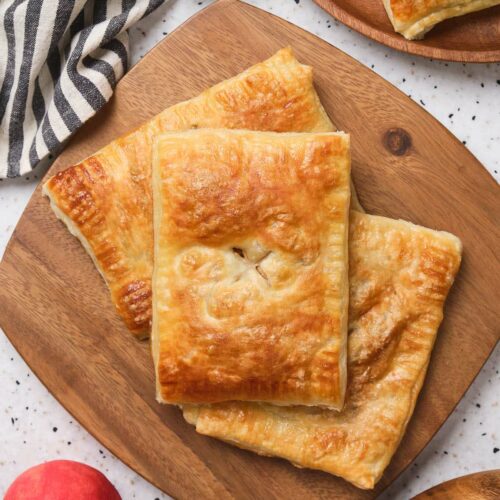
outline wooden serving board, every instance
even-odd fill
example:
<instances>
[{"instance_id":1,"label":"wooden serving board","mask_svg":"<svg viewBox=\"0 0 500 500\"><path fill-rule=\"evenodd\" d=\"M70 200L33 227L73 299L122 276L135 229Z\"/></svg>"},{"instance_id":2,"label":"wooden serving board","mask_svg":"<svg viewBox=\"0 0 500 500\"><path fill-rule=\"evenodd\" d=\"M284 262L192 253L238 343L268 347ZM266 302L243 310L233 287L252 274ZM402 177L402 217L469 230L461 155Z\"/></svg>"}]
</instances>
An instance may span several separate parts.
<instances>
[{"instance_id":1,"label":"wooden serving board","mask_svg":"<svg viewBox=\"0 0 500 500\"><path fill-rule=\"evenodd\" d=\"M446 20L436 26L426 34L423 40L408 41L400 34L395 32L381 0L313 0L320 6L344 24L368 37L397 50L431 58L450 61L480 63L500 61L500 5L473 13Z\"/></svg>"},{"instance_id":2,"label":"wooden serving board","mask_svg":"<svg viewBox=\"0 0 500 500\"><path fill-rule=\"evenodd\" d=\"M233 0L222 0L198 14L161 42L119 83L112 101L75 135L48 175L78 161L165 108L249 67L290 43L301 61L314 66L316 85L326 109L339 127L352 133L354 179L367 212L410 220L433 228L446 229L462 237L465 248L463 266L447 305L447 312L430 365L427 380L404 439L376 492L388 485L413 460L447 418L488 357L498 338L495 307L500 301L497 257L498 229L494 220L498 212L498 186L462 144L420 107L374 73L330 45L272 15ZM119 458L160 488L178 498L371 498L374 492L362 492L342 480L321 472L295 468L284 460L262 457L197 434L176 408L155 402L153 372L148 343L134 340L115 313L105 285L80 244L53 215L38 186L13 235L0 266L0 322L9 338L43 383L76 419Z\"/></svg>"}]
</instances>

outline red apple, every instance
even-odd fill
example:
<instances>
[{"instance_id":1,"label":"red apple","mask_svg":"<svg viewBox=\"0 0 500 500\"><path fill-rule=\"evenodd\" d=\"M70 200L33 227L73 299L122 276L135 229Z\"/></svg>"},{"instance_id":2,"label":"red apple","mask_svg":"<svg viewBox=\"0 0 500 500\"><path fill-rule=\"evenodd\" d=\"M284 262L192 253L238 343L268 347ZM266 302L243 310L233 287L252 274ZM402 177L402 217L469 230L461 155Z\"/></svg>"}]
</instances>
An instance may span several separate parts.
<instances>
[{"instance_id":1,"label":"red apple","mask_svg":"<svg viewBox=\"0 0 500 500\"><path fill-rule=\"evenodd\" d=\"M119 493L104 475L97 470L87 465L78 462L66 460L56 460L35 466L22 473L11 485L5 495L4 500L121 500Z\"/></svg>"}]
</instances>

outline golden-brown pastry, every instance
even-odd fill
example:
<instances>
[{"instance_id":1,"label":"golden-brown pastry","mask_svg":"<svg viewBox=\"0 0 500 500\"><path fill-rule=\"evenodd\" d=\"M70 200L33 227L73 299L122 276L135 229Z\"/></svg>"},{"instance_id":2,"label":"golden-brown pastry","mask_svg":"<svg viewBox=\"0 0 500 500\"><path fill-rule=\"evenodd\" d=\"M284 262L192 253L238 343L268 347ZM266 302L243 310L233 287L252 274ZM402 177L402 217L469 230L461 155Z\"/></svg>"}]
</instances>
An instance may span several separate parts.
<instances>
[{"instance_id":1,"label":"golden-brown pastry","mask_svg":"<svg viewBox=\"0 0 500 500\"><path fill-rule=\"evenodd\" d=\"M383 0L385 8L394 27L395 31L399 32L406 38L410 40L423 38L425 34L437 24L449 18L456 17L500 4L500 0Z\"/></svg>"},{"instance_id":2,"label":"golden-brown pastry","mask_svg":"<svg viewBox=\"0 0 500 500\"><path fill-rule=\"evenodd\" d=\"M442 319L444 302L458 269L461 257L461 242L449 233L433 231L404 222L351 212L349 251L350 305L349 309L348 384L344 409L340 412L304 407L281 407L265 404L236 402L184 407L184 415L200 433L219 438L260 454L281 456L302 467L320 469L342 477L360 488L372 488L379 479L399 444L412 413L424 378L438 327Z\"/></svg>"},{"instance_id":3,"label":"golden-brown pastry","mask_svg":"<svg viewBox=\"0 0 500 500\"><path fill-rule=\"evenodd\" d=\"M342 408L345 390L345 354L347 334L348 295L347 246L350 187L350 159L349 136L342 133L285 133L200 129L161 135L153 151L154 249L152 341L159 401L176 404L236 400L266 401L284 405L299 404Z\"/></svg>"},{"instance_id":4,"label":"golden-brown pastry","mask_svg":"<svg viewBox=\"0 0 500 500\"><path fill-rule=\"evenodd\" d=\"M150 331L151 311L151 282L153 255L151 180L151 150L153 138L160 132L204 127L306 132L327 132L335 130L320 102L313 86L311 67L298 63L289 47L281 50L269 59L252 67L246 71L207 90L197 97L167 109L133 132L114 141L90 157L50 178L44 185L44 193L49 196L54 212L80 240L108 285L113 303L131 331L138 337L147 337ZM362 210L354 195L352 202L353 207Z\"/></svg>"}]
</instances>

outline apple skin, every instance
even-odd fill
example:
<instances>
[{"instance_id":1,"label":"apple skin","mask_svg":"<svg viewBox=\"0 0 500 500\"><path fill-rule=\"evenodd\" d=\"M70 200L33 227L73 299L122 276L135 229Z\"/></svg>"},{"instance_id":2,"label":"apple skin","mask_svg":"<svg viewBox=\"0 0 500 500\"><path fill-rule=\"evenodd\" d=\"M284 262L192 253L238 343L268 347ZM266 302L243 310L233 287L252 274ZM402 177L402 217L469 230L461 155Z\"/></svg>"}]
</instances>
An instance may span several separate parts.
<instances>
[{"instance_id":1,"label":"apple skin","mask_svg":"<svg viewBox=\"0 0 500 500\"><path fill-rule=\"evenodd\" d=\"M32 467L16 478L5 494L4 500L121 500L120 495L108 479L99 471L87 465L78 462L67 460L55 460Z\"/></svg>"}]
</instances>

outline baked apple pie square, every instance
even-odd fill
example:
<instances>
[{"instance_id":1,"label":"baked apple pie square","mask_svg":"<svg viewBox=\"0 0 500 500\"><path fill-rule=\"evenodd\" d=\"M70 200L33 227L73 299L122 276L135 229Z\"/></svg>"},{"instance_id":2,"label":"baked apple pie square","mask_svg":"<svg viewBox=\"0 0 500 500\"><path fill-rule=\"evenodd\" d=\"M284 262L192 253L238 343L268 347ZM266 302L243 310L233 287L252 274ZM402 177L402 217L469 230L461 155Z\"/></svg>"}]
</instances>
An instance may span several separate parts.
<instances>
[{"instance_id":1,"label":"baked apple pie square","mask_svg":"<svg viewBox=\"0 0 500 500\"><path fill-rule=\"evenodd\" d=\"M265 401L280 405L311 405L339 409L343 404L346 382L346 345L348 302L347 238L350 191L350 157L349 136L342 133L283 133L201 129L162 135L158 138L153 154L154 257L152 339L159 401L167 403L211 403L230 400Z\"/></svg>"}]
</instances>

